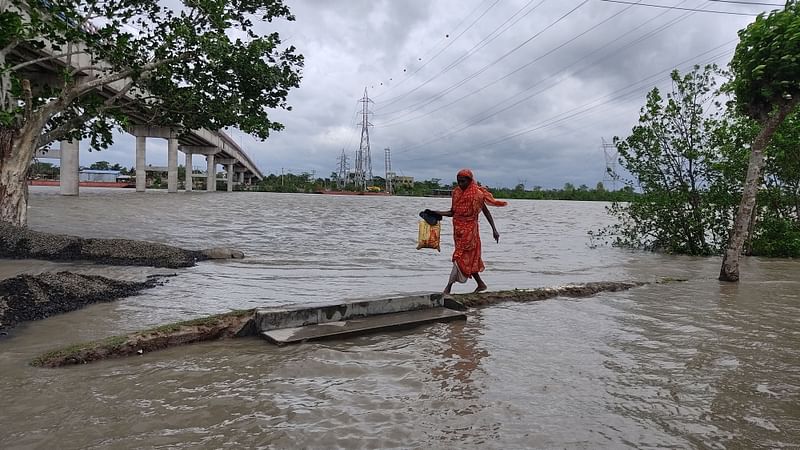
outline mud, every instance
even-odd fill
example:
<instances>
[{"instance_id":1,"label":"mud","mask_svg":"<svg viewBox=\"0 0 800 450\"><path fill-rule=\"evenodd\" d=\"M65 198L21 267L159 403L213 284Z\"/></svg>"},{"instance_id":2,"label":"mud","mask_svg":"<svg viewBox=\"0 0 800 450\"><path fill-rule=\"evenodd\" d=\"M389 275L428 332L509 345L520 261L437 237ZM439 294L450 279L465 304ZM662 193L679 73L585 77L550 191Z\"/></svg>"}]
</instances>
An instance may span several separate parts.
<instances>
[{"instance_id":1,"label":"mud","mask_svg":"<svg viewBox=\"0 0 800 450\"><path fill-rule=\"evenodd\" d=\"M567 285L555 287L520 290L456 294L448 296L467 307L482 307L503 302L522 302L539 301L561 296L566 297L589 297L601 292L613 292L625 290L648 284L647 282L593 282L582 284ZM658 283L666 282L665 280Z\"/></svg>"},{"instance_id":2,"label":"mud","mask_svg":"<svg viewBox=\"0 0 800 450\"><path fill-rule=\"evenodd\" d=\"M178 268L194 266L197 261L209 259L204 251L188 250L163 244L124 239L87 239L74 236L39 232L0 221L0 258L24 259L28 258L58 261L86 260L106 264Z\"/></svg>"},{"instance_id":3,"label":"mud","mask_svg":"<svg viewBox=\"0 0 800 450\"><path fill-rule=\"evenodd\" d=\"M99 360L144 354L161 349L211 340L254 335L255 331L252 319L256 310L243 310L184 322L180 322L122 336L113 337L98 341L79 344L49 352L36 358L31 364L35 366L54 367L86 363Z\"/></svg>"},{"instance_id":4,"label":"mud","mask_svg":"<svg viewBox=\"0 0 800 450\"><path fill-rule=\"evenodd\" d=\"M108 302L134 295L144 289L163 284L163 276L153 276L142 282L123 281L106 278L101 276L77 274L69 272L58 272L35 275L24 274L0 281L0 332L4 333L9 329L23 322L43 319L54 315L79 309L93 303Z\"/></svg>"}]
</instances>

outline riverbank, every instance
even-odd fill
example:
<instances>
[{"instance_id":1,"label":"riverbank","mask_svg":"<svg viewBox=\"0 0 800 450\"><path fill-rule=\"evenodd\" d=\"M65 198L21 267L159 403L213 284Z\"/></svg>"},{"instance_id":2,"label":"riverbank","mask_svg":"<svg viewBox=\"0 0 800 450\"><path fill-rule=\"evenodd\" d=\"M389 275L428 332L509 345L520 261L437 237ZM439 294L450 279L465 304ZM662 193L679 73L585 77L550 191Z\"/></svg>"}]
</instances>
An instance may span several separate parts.
<instances>
[{"instance_id":1,"label":"riverbank","mask_svg":"<svg viewBox=\"0 0 800 450\"><path fill-rule=\"evenodd\" d=\"M75 344L48 352L37 357L30 363L35 366L52 367L86 363L100 360L137 355L167 348L199 342L237 337L255 336L256 332L253 322L255 309L238 311L170 324L146 330L96 341ZM527 302L540 301L557 297L589 297L602 292L616 292L650 284L645 282L598 282L545 288L449 295L448 298L468 308L477 308L505 302Z\"/></svg>"},{"instance_id":2,"label":"riverbank","mask_svg":"<svg viewBox=\"0 0 800 450\"><path fill-rule=\"evenodd\" d=\"M0 222L0 257L15 259L42 259L54 261L69 261L84 260L113 265L132 265L174 268L192 267L198 261L209 258L203 251L187 250L163 244L127 239L88 239L69 235L45 233Z\"/></svg>"},{"instance_id":3,"label":"riverbank","mask_svg":"<svg viewBox=\"0 0 800 450\"><path fill-rule=\"evenodd\" d=\"M73 311L94 303L113 301L138 294L142 290L164 284L163 278L168 276L153 276L142 282L115 280L100 276L79 274L68 272L58 272L35 275L24 274L0 281L0 332L4 334L10 329L23 322L39 320L58 314Z\"/></svg>"},{"instance_id":4,"label":"riverbank","mask_svg":"<svg viewBox=\"0 0 800 450\"><path fill-rule=\"evenodd\" d=\"M243 252L221 247L216 247L200 250L189 250L169 245L139 240L123 239L103 239L85 238L69 235L39 232L0 221L0 258L19 259L42 259L52 261L75 261L84 260L103 264L129 266L147 266L169 268L182 268L194 266L198 261L213 259L239 259L244 258Z\"/></svg>"},{"instance_id":5,"label":"riverbank","mask_svg":"<svg viewBox=\"0 0 800 450\"><path fill-rule=\"evenodd\" d=\"M38 259L52 261L89 261L102 264L125 266L149 266L161 268L182 268L194 266L198 261L213 259L239 259L244 257L242 252L225 248L214 248L202 250L188 250L164 244L128 239L88 239L75 236L40 232L0 222L0 258L19 259ZM97 302L107 302L134 295L144 289L163 284L160 280L165 276L153 276L142 282L115 280L106 277L61 271L34 275L24 273L5 279L0 278L0 332L5 333L11 328L23 322L42 319L58 314L73 311Z\"/></svg>"}]
</instances>

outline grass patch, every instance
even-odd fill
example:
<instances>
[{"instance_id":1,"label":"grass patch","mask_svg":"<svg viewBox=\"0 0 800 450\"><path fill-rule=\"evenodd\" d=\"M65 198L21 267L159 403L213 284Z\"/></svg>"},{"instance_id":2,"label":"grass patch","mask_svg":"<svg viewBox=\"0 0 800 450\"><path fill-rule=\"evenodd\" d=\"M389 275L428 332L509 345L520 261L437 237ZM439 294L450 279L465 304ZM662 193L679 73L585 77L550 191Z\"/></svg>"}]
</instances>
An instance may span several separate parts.
<instances>
[{"instance_id":1,"label":"grass patch","mask_svg":"<svg viewBox=\"0 0 800 450\"><path fill-rule=\"evenodd\" d=\"M161 336L174 334L186 329L201 327L226 327L225 321L229 319L239 319L244 317L251 316L256 312L253 308L248 310L236 310L226 313L163 325L121 336L114 336L99 340L75 344L39 355L30 364L39 367L53 365L51 364L62 365L64 361L80 361L90 354L102 354L111 355L125 352L126 345L143 341Z\"/></svg>"},{"instance_id":2,"label":"grass patch","mask_svg":"<svg viewBox=\"0 0 800 450\"><path fill-rule=\"evenodd\" d=\"M255 314L254 308L249 310L235 310L228 313L219 314L195 319L167 324L137 333L142 335L146 334L163 333L173 333L179 331L185 327L212 326L218 324L227 318L236 318Z\"/></svg>"},{"instance_id":3,"label":"grass patch","mask_svg":"<svg viewBox=\"0 0 800 450\"><path fill-rule=\"evenodd\" d=\"M122 347L128 340L128 336L113 336L101 340L79 343L45 353L35 358L31 363L34 366L40 367L47 364L48 361L60 359L67 359L76 357L87 351L94 350L99 348L118 349Z\"/></svg>"}]
</instances>

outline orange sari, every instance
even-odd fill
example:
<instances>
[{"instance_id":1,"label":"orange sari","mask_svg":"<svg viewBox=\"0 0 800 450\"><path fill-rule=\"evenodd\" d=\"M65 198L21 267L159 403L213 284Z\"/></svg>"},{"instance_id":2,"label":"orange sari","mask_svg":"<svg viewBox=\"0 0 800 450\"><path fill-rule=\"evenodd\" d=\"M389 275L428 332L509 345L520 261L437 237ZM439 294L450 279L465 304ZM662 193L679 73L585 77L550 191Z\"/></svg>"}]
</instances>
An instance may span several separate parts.
<instances>
[{"instance_id":1,"label":"orange sari","mask_svg":"<svg viewBox=\"0 0 800 450\"><path fill-rule=\"evenodd\" d=\"M458 176L468 176L471 180L469 186L463 190L459 187L455 187L452 192L452 204L455 248L452 259L464 276L471 278L473 274L481 272L485 269L481 256L481 243L479 231L478 220L484 204L496 206L505 206L508 202L496 200L488 190L480 186L474 181L471 171L466 169L459 172Z\"/></svg>"}]
</instances>

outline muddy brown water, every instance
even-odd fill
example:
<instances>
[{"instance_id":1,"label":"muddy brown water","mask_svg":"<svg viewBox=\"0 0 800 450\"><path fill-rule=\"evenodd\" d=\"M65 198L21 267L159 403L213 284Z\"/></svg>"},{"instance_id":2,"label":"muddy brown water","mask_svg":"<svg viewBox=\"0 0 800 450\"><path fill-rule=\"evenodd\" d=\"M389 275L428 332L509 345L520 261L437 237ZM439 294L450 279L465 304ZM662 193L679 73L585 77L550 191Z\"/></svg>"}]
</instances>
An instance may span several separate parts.
<instances>
[{"instance_id":1,"label":"muddy brown water","mask_svg":"<svg viewBox=\"0 0 800 450\"><path fill-rule=\"evenodd\" d=\"M70 270L138 281L153 273L178 273L165 284L137 296L20 326L0 340L0 448L749 448L797 448L800 444L800 261L750 258L744 262L739 285L718 282L719 259L655 255L592 246L585 232L609 222L601 203L513 201L509 207L493 210L502 237L498 245L483 222L487 284L494 290L549 286L574 282L686 278L688 282L649 286L582 299L556 299L526 304L507 303L473 311L466 322L435 324L412 330L278 348L255 338L192 345L135 357L60 369L39 369L26 364L38 353L59 346L234 309L439 291L448 277L452 247L449 223L443 227L443 252L414 249L419 210L447 208L447 199L235 193L137 193L120 189L82 189L80 198L60 197L52 187L32 189L29 226L37 230L92 237L144 239L192 248L230 246L246 252L244 261L204 262L193 268L176 270L67 263L0 260L0 276L54 270ZM455 291L466 292L472 286L457 285Z\"/></svg>"}]
</instances>

